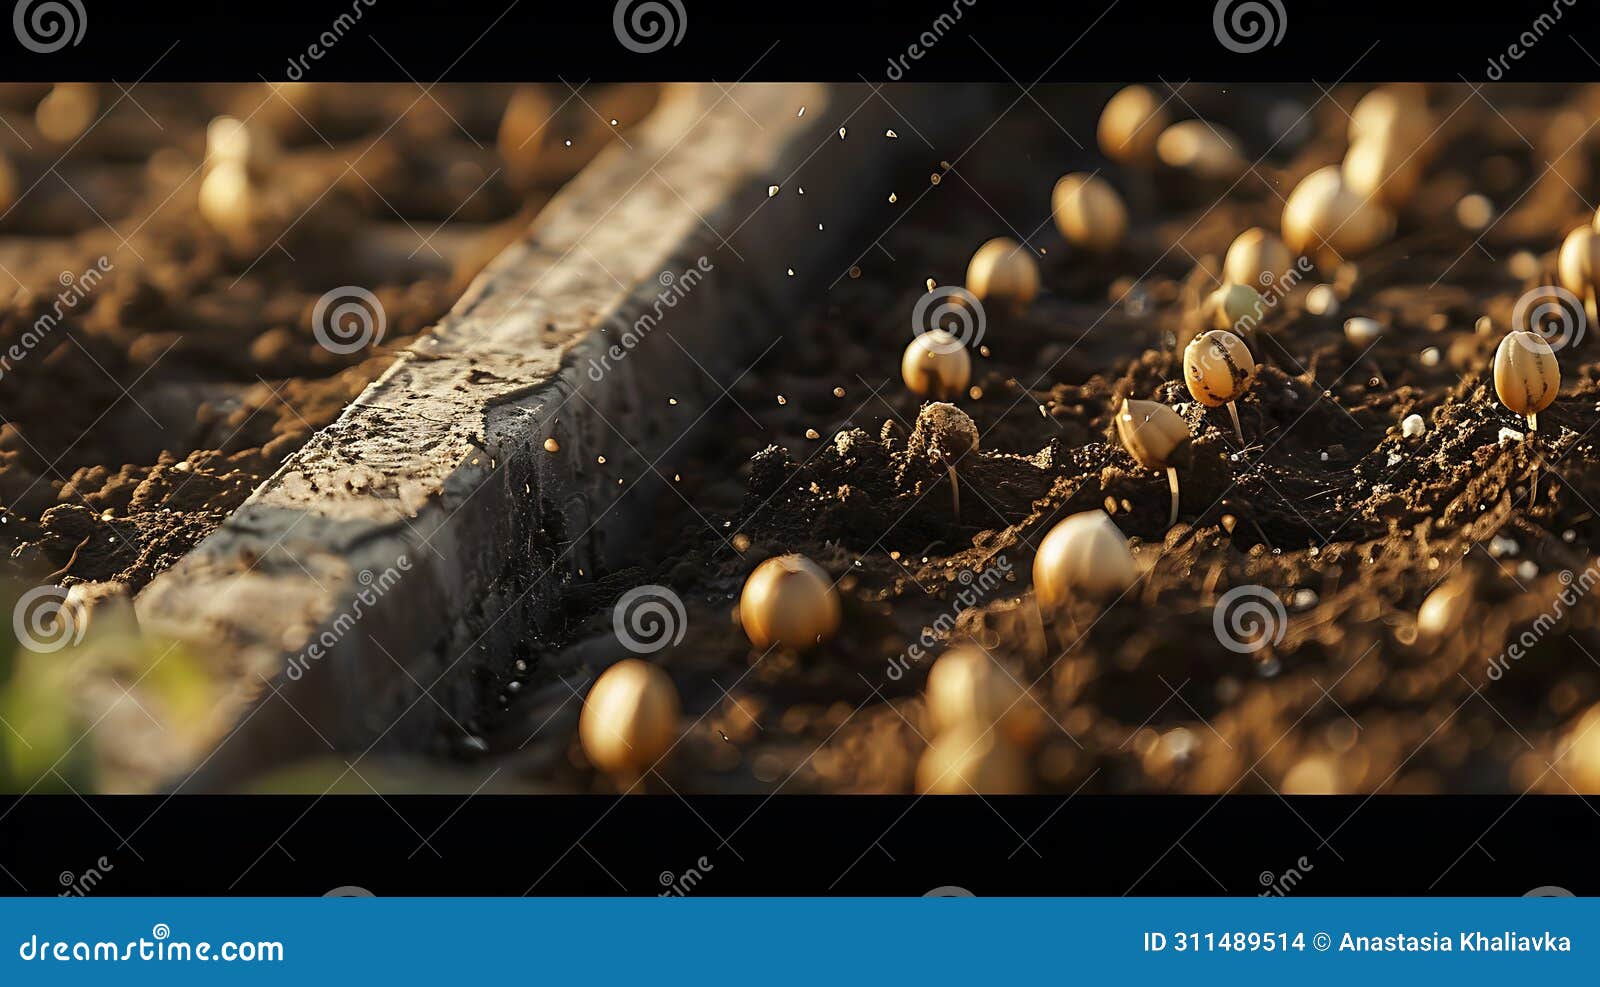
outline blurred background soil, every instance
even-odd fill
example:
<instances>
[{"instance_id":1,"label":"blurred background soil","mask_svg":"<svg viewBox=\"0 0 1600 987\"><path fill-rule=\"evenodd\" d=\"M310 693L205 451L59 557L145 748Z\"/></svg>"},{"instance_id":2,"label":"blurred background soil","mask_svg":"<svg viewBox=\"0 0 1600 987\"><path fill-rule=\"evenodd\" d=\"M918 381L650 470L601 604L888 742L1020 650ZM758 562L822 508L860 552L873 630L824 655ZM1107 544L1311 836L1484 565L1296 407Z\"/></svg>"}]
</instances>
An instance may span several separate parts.
<instances>
[{"instance_id":1,"label":"blurred background soil","mask_svg":"<svg viewBox=\"0 0 1600 987\"><path fill-rule=\"evenodd\" d=\"M651 108L651 86L327 85L253 85L13 85L0 88L0 366L0 546L7 575L35 582L118 581L135 591L205 536L313 433L327 423L392 361L392 355L445 313L484 264L521 232L558 187ZM222 231L200 214L200 191L208 175L207 128L223 114L243 121L253 139L248 188L255 208L248 223ZM324 293L348 297L350 285L371 293L383 312L382 334L369 345L331 348L318 343L313 316Z\"/></svg>"}]
</instances>

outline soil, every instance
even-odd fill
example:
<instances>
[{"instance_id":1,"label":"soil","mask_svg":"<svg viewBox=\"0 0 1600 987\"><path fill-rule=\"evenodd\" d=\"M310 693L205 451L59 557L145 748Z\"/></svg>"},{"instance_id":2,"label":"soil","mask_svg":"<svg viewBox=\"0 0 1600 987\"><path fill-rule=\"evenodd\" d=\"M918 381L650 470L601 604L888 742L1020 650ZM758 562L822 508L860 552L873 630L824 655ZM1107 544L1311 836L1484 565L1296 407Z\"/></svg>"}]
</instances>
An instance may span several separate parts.
<instances>
[{"instance_id":1,"label":"soil","mask_svg":"<svg viewBox=\"0 0 1600 987\"><path fill-rule=\"evenodd\" d=\"M908 792L933 730L920 693L936 654L954 644L978 644L1007 666L1054 725L1028 752L1028 789L1049 792L1567 792L1600 786L1594 756L1568 751L1600 703L1600 644L1587 567L1600 530L1598 342L1584 339L1561 351L1562 389L1533 432L1495 399L1490 363L1519 296L1553 278L1555 252L1567 230L1589 222L1600 185L1595 89L1429 87L1441 148L1391 241L1368 256L1314 272L1282 299L1248 340L1261 372L1238 408L1246 442L1241 446L1225 411L1195 404L1183 384L1180 352L1232 237L1254 224L1277 230L1283 197L1304 174L1341 158L1355 87L1333 93L1185 85L1172 110L1234 128L1260 167L1233 189L1107 165L1091 147L1092 121L1110 90L1040 89L1042 104L1090 149L1080 151L1053 120L1024 104L948 169L935 162L896 184L905 210L880 243L782 330L782 339L710 414L715 440L675 465L681 499L663 497L655 542L641 546L639 566L569 588L560 643L508 657L498 711L474 723L527 780L581 791L631 787L589 769L576 742L577 694L624 651L613 632L613 605L637 585L666 585L686 604L684 636L652 655L682 694L687 732L668 760L636 787L655 792ZM969 392L958 403L981 429L981 448L958 463L962 515L953 516L947 473L918 451L919 399L903 386L897 368L926 279L960 285L970 254L990 236L1023 234L1040 257L1044 292L1025 313L989 310ZM845 613L838 636L807 653L753 650L734 616L743 580L762 559L788 551L806 554L836 578ZM1142 579L1111 604L1082 599L1042 615L1031 591L1034 549L1059 518L1102 508L1129 539ZM1109 258L1071 249L1048 220L1049 189L1061 173L1097 169L1123 192L1133 218L1127 243ZM1138 466L1117 442L1112 414L1125 396L1174 406L1194 433L1178 525L1167 531L1167 476ZM1265 629L1218 607L1242 586L1283 608ZM1464 228L1455 204L1477 191L1498 206L1488 229ZM1370 349L1347 341L1342 324L1352 315L1374 318L1388 330ZM1442 630L1418 629L1418 610L1429 596L1456 601ZM663 408L687 424L704 408ZM1408 438L1401 422L1414 414L1426 429ZM1332 291L1337 313L1307 302Z\"/></svg>"},{"instance_id":2,"label":"soil","mask_svg":"<svg viewBox=\"0 0 1600 987\"><path fill-rule=\"evenodd\" d=\"M113 86L10 86L0 89L0 159L14 176L14 194L0 200L0 541L7 575L32 581L116 580L136 590L209 533L314 432L329 423L405 346L446 312L485 263L518 234L561 183L648 111L655 94L649 86L589 87L578 98L565 86L263 85L137 86L126 96ZM231 113L277 150L251 169L260 209L246 229L220 234L198 212L210 120ZM383 310L382 330L369 346L323 347L313 327L317 303L328 292L347 298L354 287L370 292Z\"/></svg>"}]
</instances>

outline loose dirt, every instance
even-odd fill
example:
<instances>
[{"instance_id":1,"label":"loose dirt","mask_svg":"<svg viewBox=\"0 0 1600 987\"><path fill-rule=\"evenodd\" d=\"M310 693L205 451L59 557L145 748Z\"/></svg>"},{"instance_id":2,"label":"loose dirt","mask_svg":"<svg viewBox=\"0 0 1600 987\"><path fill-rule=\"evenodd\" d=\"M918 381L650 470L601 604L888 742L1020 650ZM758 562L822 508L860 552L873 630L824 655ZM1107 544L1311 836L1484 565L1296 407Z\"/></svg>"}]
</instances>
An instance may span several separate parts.
<instances>
[{"instance_id":1,"label":"loose dirt","mask_svg":"<svg viewBox=\"0 0 1600 987\"><path fill-rule=\"evenodd\" d=\"M559 640L507 658L498 709L471 724L530 781L585 790L616 787L587 768L574 738L579 694L603 667L628 655L613 634L613 604L636 585L666 585L687 605L685 636L654 655L683 692L688 733L643 790L691 792L905 792L933 730L919 692L936 655L951 644L976 643L1004 662L1053 724L1030 754L1031 789L1054 792L1501 792L1594 790L1594 759L1566 751L1600 698L1600 645L1587 565L1600 530L1598 343L1589 337L1560 352L1562 390L1534 433L1495 400L1490 363L1520 295L1553 277L1555 250L1599 195L1596 91L1489 87L1493 110L1465 87L1431 88L1442 149L1390 242L1370 255L1308 275L1276 305L1248 340L1262 371L1239 407L1246 443L1241 447L1224 410L1199 407L1183 387L1180 348L1231 238L1254 224L1277 230L1284 197L1301 176L1342 157L1354 88L1296 120L1319 94L1189 86L1172 108L1236 129L1253 159L1283 137L1254 172L1229 189L1109 166L1034 109L1016 108L949 171L937 159L895 185L904 213L863 232L861 261L779 330L783 338L710 414L715 438L670 470L683 498L663 497L655 543L641 546L639 566L572 587ZM960 285L969 256L988 237L1022 235L1039 254L1045 291L1025 314L988 310L970 393L958 402L982 430L981 449L959 463L962 515L953 516L947 475L913 452L919 401L897 372L925 280ZM764 557L804 552L837 578L845 610L840 634L808 654L753 651L733 617L742 580ZM1132 541L1142 580L1108 607L1085 600L1041 617L1030 590L1034 549L1055 520L1101 508ZM1063 172L1098 168L1124 193L1134 220L1127 244L1110 258L1070 248L1048 220L1050 186ZM1179 410L1195 436L1178 525L1167 531L1167 477L1138 467L1118 444L1111 416L1124 396L1162 401ZM1040 98L1087 146L1106 91L1058 88ZM1417 609L1440 587L1457 601L1442 632L1418 631ZM1462 226L1455 204L1477 191L1498 207L1487 230ZM1344 320L1373 317L1387 333L1368 349L1345 339ZM1265 626L1219 609L1231 591L1268 607ZM704 408L664 407L659 414L687 426ZM1314 311L1307 299L1332 293L1338 312ZM1408 439L1400 423L1415 413L1427 428Z\"/></svg>"}]
</instances>

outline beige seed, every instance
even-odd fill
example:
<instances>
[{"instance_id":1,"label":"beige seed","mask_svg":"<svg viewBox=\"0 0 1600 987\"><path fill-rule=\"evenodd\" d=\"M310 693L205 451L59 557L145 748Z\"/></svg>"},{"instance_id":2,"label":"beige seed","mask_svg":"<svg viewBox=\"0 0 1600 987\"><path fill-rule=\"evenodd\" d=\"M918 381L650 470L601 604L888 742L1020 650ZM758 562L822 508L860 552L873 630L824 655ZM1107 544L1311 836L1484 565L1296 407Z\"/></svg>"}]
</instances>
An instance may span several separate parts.
<instances>
[{"instance_id":1,"label":"beige seed","mask_svg":"<svg viewBox=\"0 0 1600 987\"><path fill-rule=\"evenodd\" d=\"M1562 286L1582 300L1590 319L1597 319L1596 304L1597 292L1600 292L1600 233L1593 227L1586 226L1575 229L1568 234L1559 251L1557 265L1558 277Z\"/></svg>"},{"instance_id":2,"label":"beige seed","mask_svg":"<svg viewBox=\"0 0 1600 987\"><path fill-rule=\"evenodd\" d=\"M215 118L207 125L205 167L209 169L225 162L233 162L244 166L253 178L265 178L276 156L276 149L266 131L255 128L235 117L223 115Z\"/></svg>"},{"instance_id":3,"label":"beige seed","mask_svg":"<svg viewBox=\"0 0 1600 987\"><path fill-rule=\"evenodd\" d=\"M999 795L1025 793L1029 787L1028 765L1020 753L995 730L965 724L937 736L919 761L916 774L917 792L927 795Z\"/></svg>"},{"instance_id":4,"label":"beige seed","mask_svg":"<svg viewBox=\"0 0 1600 987\"><path fill-rule=\"evenodd\" d=\"M544 449L550 453L555 453L560 451L560 445L557 439L550 437L545 440L543 444Z\"/></svg>"},{"instance_id":5,"label":"beige seed","mask_svg":"<svg viewBox=\"0 0 1600 987\"><path fill-rule=\"evenodd\" d=\"M1556 762L1551 773L1559 772L1558 779L1547 779L1551 784L1550 790L1557 794L1563 794L1574 789L1586 793L1600 790L1600 728L1600 704L1591 707L1560 736ZM1536 767L1528 777L1543 778L1544 772Z\"/></svg>"},{"instance_id":6,"label":"beige seed","mask_svg":"<svg viewBox=\"0 0 1600 987\"><path fill-rule=\"evenodd\" d=\"M1113 597L1127 590L1137 580L1137 570L1125 537L1103 510L1094 510L1073 515L1056 524L1042 541L1033 566L1035 592L1042 607L1053 608L1066 602L1075 592L1094 598Z\"/></svg>"},{"instance_id":7,"label":"beige seed","mask_svg":"<svg viewBox=\"0 0 1600 987\"><path fill-rule=\"evenodd\" d=\"M1422 161L1413 148L1393 136L1372 136L1362 138L1350 147L1342 164L1341 173L1347 187L1364 200L1383 204L1392 208L1402 208L1411 201L1422 175Z\"/></svg>"},{"instance_id":8,"label":"beige seed","mask_svg":"<svg viewBox=\"0 0 1600 987\"><path fill-rule=\"evenodd\" d=\"M1223 264L1223 281L1236 284L1265 287L1279 282L1290 270L1293 260L1288 248L1279 237L1259 227L1254 227L1240 234L1229 247Z\"/></svg>"},{"instance_id":9,"label":"beige seed","mask_svg":"<svg viewBox=\"0 0 1600 987\"><path fill-rule=\"evenodd\" d=\"M254 192L244 165L237 162L223 162L211 170L202 181L199 190L198 208L201 216L210 226L236 243L242 243L249 233L256 208Z\"/></svg>"},{"instance_id":10,"label":"beige seed","mask_svg":"<svg viewBox=\"0 0 1600 987\"><path fill-rule=\"evenodd\" d=\"M739 618L748 638L756 648L766 650L776 646L803 651L831 638L838 628L841 610L839 596L826 572L814 562L802 555L790 554L767 559L755 569L744 584L739 607Z\"/></svg>"},{"instance_id":11,"label":"beige seed","mask_svg":"<svg viewBox=\"0 0 1600 987\"><path fill-rule=\"evenodd\" d=\"M1159 402L1125 399L1116 416L1116 425L1119 438L1126 450L1143 468L1160 470L1168 468L1192 437L1186 423L1172 408Z\"/></svg>"},{"instance_id":12,"label":"beige seed","mask_svg":"<svg viewBox=\"0 0 1600 987\"><path fill-rule=\"evenodd\" d=\"M93 123L99 108L99 97L95 86L88 82L57 83L35 108L35 121L40 133L53 143L65 144L74 141Z\"/></svg>"},{"instance_id":13,"label":"beige seed","mask_svg":"<svg viewBox=\"0 0 1600 987\"><path fill-rule=\"evenodd\" d=\"M1058 229L1069 242L1089 250L1101 253L1113 252L1122 242L1128 228L1128 215L1121 198L1113 187L1101 177L1084 173L1073 173L1058 179L1052 194L1053 218Z\"/></svg>"},{"instance_id":14,"label":"beige seed","mask_svg":"<svg viewBox=\"0 0 1600 987\"><path fill-rule=\"evenodd\" d=\"M1253 381L1257 368L1249 349L1239 337L1225 330L1211 330L1198 336L1186 347L1184 355L1185 378L1188 389L1198 402L1208 407L1228 406L1241 445L1244 439L1235 401L1247 391Z\"/></svg>"},{"instance_id":15,"label":"beige seed","mask_svg":"<svg viewBox=\"0 0 1600 987\"><path fill-rule=\"evenodd\" d=\"M1471 579L1464 576L1446 581L1434 589L1424 600L1417 612L1417 630L1429 640L1441 637L1460 626L1466 618L1473 599Z\"/></svg>"},{"instance_id":16,"label":"beige seed","mask_svg":"<svg viewBox=\"0 0 1600 987\"><path fill-rule=\"evenodd\" d=\"M1225 330L1242 333L1254 327L1266 310L1265 302L1259 292L1247 284L1224 284L1209 295L1201 305L1205 319L1214 329Z\"/></svg>"},{"instance_id":17,"label":"beige seed","mask_svg":"<svg viewBox=\"0 0 1600 987\"><path fill-rule=\"evenodd\" d=\"M1176 523L1179 509L1179 486L1176 468L1179 459L1187 458L1192 437L1187 425L1175 411L1161 403L1125 399L1116 417L1116 427L1123 446L1138 463L1148 469L1165 470L1169 479L1170 498L1169 529Z\"/></svg>"},{"instance_id":18,"label":"beige seed","mask_svg":"<svg viewBox=\"0 0 1600 987\"><path fill-rule=\"evenodd\" d=\"M1243 395L1253 381L1256 365L1248 349L1238 336L1223 330L1213 330L1200 334L1186 347L1184 358L1186 384L1195 399L1208 407L1221 407Z\"/></svg>"},{"instance_id":19,"label":"beige seed","mask_svg":"<svg viewBox=\"0 0 1600 987\"><path fill-rule=\"evenodd\" d=\"M1170 167L1189 172L1204 180L1220 182L1234 180L1249 166L1240 149L1240 143L1234 135L1201 120L1186 120L1168 127L1158 138L1157 153L1162 162Z\"/></svg>"},{"instance_id":20,"label":"beige seed","mask_svg":"<svg viewBox=\"0 0 1600 987\"><path fill-rule=\"evenodd\" d=\"M584 702L579 727L580 744L591 763L607 773L630 778L645 774L669 752L676 740L681 709L677 689L665 672L656 666L637 659L626 659L608 668L594 684Z\"/></svg>"},{"instance_id":21,"label":"beige seed","mask_svg":"<svg viewBox=\"0 0 1600 987\"><path fill-rule=\"evenodd\" d=\"M969 385L971 373L971 358L969 352L957 337L942 329L934 329L913 338L904 351L901 368L906 387L914 394L942 399L958 398Z\"/></svg>"},{"instance_id":22,"label":"beige seed","mask_svg":"<svg viewBox=\"0 0 1600 987\"><path fill-rule=\"evenodd\" d=\"M1347 185L1339 167L1330 165L1313 172L1299 183L1286 201L1281 223L1285 243L1292 252L1314 257L1324 264L1332 264L1369 251L1384 242L1393 232L1394 218L1387 208L1356 193Z\"/></svg>"},{"instance_id":23,"label":"beige seed","mask_svg":"<svg viewBox=\"0 0 1600 987\"><path fill-rule=\"evenodd\" d=\"M929 673L925 691L926 704L936 733L946 733L964 725L986 728L997 726L1005 739L1020 749L1027 749L1039 740L1043 732L1041 708L1027 694L1019 678L982 650L975 647L960 647L948 651L935 662Z\"/></svg>"},{"instance_id":24,"label":"beige seed","mask_svg":"<svg viewBox=\"0 0 1600 987\"><path fill-rule=\"evenodd\" d=\"M1508 409L1527 418L1531 430L1537 430L1537 415L1555 401L1560 385L1559 365L1553 350L1543 336L1536 332L1514 329L1503 338L1497 350L1494 362L1494 382L1498 397Z\"/></svg>"},{"instance_id":25,"label":"beige seed","mask_svg":"<svg viewBox=\"0 0 1600 987\"><path fill-rule=\"evenodd\" d=\"M1156 159L1156 145L1160 135L1167 127L1170 118L1158 96L1150 89L1141 85L1133 85L1118 91L1106 105L1098 122L1097 137L1100 148L1108 157L1125 164L1152 164Z\"/></svg>"},{"instance_id":26,"label":"beige seed","mask_svg":"<svg viewBox=\"0 0 1600 987\"><path fill-rule=\"evenodd\" d=\"M1037 261L1025 247L1008 237L997 237L986 242L976 251L969 263L966 279L966 288L981 301L1000 303L1019 310L1027 307L1038 294L1040 279Z\"/></svg>"},{"instance_id":27,"label":"beige seed","mask_svg":"<svg viewBox=\"0 0 1600 987\"><path fill-rule=\"evenodd\" d=\"M1351 111L1348 129L1349 142L1353 145L1372 137L1388 138L1413 149L1424 148L1434 127L1423 87L1417 84L1391 84L1378 87L1363 96Z\"/></svg>"},{"instance_id":28,"label":"beige seed","mask_svg":"<svg viewBox=\"0 0 1600 987\"><path fill-rule=\"evenodd\" d=\"M16 172L9 158L0 152L0 212L10 209L16 200L19 186Z\"/></svg>"}]
</instances>

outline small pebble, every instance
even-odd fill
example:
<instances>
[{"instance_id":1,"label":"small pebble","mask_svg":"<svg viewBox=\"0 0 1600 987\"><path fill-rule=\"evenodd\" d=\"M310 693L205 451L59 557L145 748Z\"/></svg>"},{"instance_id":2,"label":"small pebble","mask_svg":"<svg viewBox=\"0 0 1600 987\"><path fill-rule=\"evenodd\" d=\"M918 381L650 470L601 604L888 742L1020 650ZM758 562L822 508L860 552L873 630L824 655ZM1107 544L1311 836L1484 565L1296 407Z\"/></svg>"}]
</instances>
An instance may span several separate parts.
<instances>
[{"instance_id":1,"label":"small pebble","mask_svg":"<svg viewBox=\"0 0 1600 987\"><path fill-rule=\"evenodd\" d=\"M1538 276L1540 272L1540 263L1536 255L1526 250L1522 250L1515 253L1509 258L1508 267L1513 276L1525 280L1531 279Z\"/></svg>"},{"instance_id":2,"label":"small pebble","mask_svg":"<svg viewBox=\"0 0 1600 987\"><path fill-rule=\"evenodd\" d=\"M1355 317L1346 321L1344 325L1344 333L1352 344L1362 347L1368 347L1383 336L1384 330L1383 326L1375 320L1367 317Z\"/></svg>"},{"instance_id":3,"label":"small pebble","mask_svg":"<svg viewBox=\"0 0 1600 987\"><path fill-rule=\"evenodd\" d=\"M1413 438L1423 435L1427 429L1424 419L1418 414L1411 414L1402 421L1402 432L1405 438Z\"/></svg>"},{"instance_id":4,"label":"small pebble","mask_svg":"<svg viewBox=\"0 0 1600 987\"><path fill-rule=\"evenodd\" d=\"M1524 433L1511 428L1503 426L1499 431L1497 439L1497 444L1504 444L1508 442L1521 442L1525 437Z\"/></svg>"},{"instance_id":5,"label":"small pebble","mask_svg":"<svg viewBox=\"0 0 1600 987\"><path fill-rule=\"evenodd\" d=\"M1441 351L1436 347L1428 347L1421 352L1420 357L1420 361L1424 367L1433 367L1438 365L1441 360Z\"/></svg>"},{"instance_id":6,"label":"small pebble","mask_svg":"<svg viewBox=\"0 0 1600 987\"><path fill-rule=\"evenodd\" d=\"M1487 227L1493 218L1494 212L1494 205L1485 195L1474 193L1464 197L1457 203L1455 212L1458 222L1468 230L1479 231Z\"/></svg>"},{"instance_id":7,"label":"small pebble","mask_svg":"<svg viewBox=\"0 0 1600 987\"><path fill-rule=\"evenodd\" d=\"M1532 580L1537 577L1539 570L1538 565L1531 560L1524 560L1518 566L1516 571L1519 579L1526 581Z\"/></svg>"}]
</instances>

